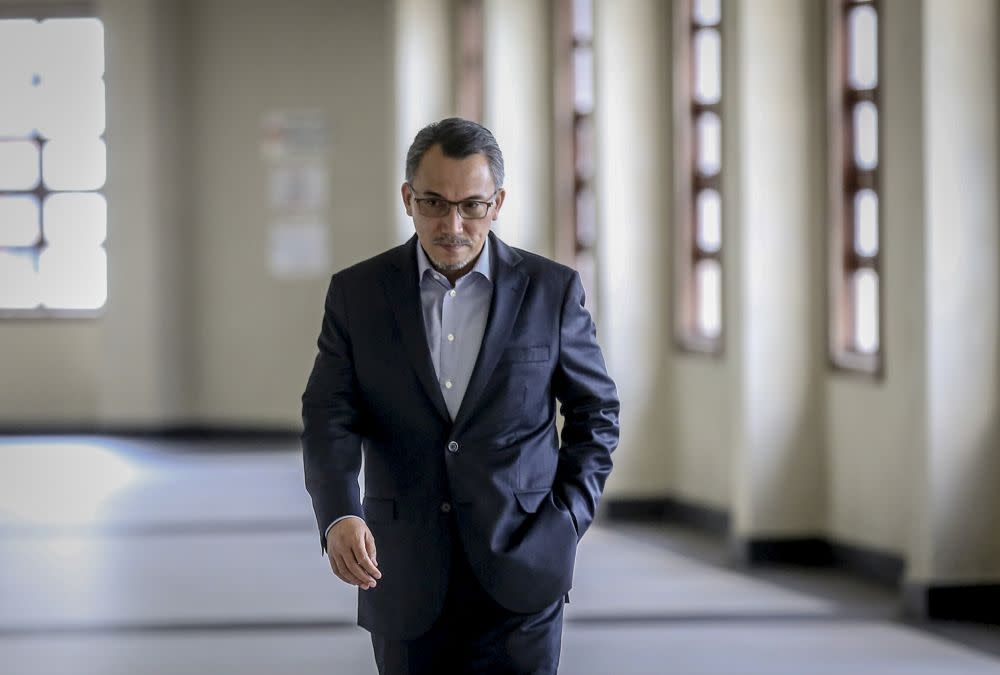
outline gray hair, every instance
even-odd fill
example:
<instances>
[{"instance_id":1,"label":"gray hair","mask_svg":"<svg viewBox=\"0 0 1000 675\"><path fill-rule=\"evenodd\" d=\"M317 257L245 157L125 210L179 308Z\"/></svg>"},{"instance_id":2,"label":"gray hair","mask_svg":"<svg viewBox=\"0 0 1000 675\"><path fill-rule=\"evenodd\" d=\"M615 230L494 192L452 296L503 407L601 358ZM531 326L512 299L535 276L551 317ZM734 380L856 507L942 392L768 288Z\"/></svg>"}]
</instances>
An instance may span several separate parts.
<instances>
[{"instance_id":1,"label":"gray hair","mask_svg":"<svg viewBox=\"0 0 1000 675\"><path fill-rule=\"evenodd\" d=\"M429 124L417 133L407 153L405 169L405 180L411 182L424 154L434 145L440 145L443 154L447 157L461 159L474 154L485 155L496 189L502 188L504 177L504 165L502 153L494 136L488 129L472 121L453 117Z\"/></svg>"}]
</instances>

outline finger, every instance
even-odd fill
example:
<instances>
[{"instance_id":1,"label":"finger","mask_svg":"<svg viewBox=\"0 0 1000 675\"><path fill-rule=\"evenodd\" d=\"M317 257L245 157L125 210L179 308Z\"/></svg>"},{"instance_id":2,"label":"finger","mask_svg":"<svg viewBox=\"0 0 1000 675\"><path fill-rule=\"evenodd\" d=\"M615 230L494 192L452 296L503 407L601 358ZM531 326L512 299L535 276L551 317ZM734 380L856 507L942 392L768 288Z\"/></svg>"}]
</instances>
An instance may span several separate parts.
<instances>
[{"instance_id":1,"label":"finger","mask_svg":"<svg viewBox=\"0 0 1000 675\"><path fill-rule=\"evenodd\" d=\"M368 551L364 547L357 552L356 560L358 564L366 574L374 580L381 578L381 574L377 567L377 565L372 559Z\"/></svg>"},{"instance_id":2,"label":"finger","mask_svg":"<svg viewBox=\"0 0 1000 675\"><path fill-rule=\"evenodd\" d=\"M376 586L376 581L374 577L368 573L362 563L355 561L354 562L348 561L348 569L352 575L360 579L362 583L360 585L366 589Z\"/></svg>"},{"instance_id":3,"label":"finger","mask_svg":"<svg viewBox=\"0 0 1000 675\"><path fill-rule=\"evenodd\" d=\"M338 560L341 564L341 570L344 576L345 580L352 584L366 589L370 586L374 586L374 581L358 564L350 553Z\"/></svg>"},{"instance_id":4,"label":"finger","mask_svg":"<svg viewBox=\"0 0 1000 675\"><path fill-rule=\"evenodd\" d=\"M348 571L347 571L343 556L336 554L330 557L330 565L335 575L344 582L355 586L359 585L359 581Z\"/></svg>"},{"instance_id":5,"label":"finger","mask_svg":"<svg viewBox=\"0 0 1000 675\"><path fill-rule=\"evenodd\" d=\"M370 532L365 532L365 542L368 555L373 565L378 566L377 553L374 538Z\"/></svg>"},{"instance_id":6,"label":"finger","mask_svg":"<svg viewBox=\"0 0 1000 675\"><path fill-rule=\"evenodd\" d=\"M333 572L338 578L346 583L353 583L347 578L346 578L343 570L343 566L339 563L335 557L331 557L330 561L330 565Z\"/></svg>"}]
</instances>

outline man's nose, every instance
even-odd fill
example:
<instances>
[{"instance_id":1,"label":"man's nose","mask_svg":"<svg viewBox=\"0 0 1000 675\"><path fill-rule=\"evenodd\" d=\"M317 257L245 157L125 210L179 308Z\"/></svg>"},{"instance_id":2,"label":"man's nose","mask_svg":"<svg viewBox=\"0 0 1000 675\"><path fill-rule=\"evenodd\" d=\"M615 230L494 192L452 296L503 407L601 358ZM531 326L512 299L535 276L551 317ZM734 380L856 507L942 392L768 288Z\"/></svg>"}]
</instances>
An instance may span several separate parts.
<instances>
[{"instance_id":1,"label":"man's nose","mask_svg":"<svg viewBox=\"0 0 1000 675\"><path fill-rule=\"evenodd\" d=\"M452 205L448 213L445 217L446 224L448 232L457 233L461 233L464 229L464 224L463 219L459 213L457 205Z\"/></svg>"}]
</instances>

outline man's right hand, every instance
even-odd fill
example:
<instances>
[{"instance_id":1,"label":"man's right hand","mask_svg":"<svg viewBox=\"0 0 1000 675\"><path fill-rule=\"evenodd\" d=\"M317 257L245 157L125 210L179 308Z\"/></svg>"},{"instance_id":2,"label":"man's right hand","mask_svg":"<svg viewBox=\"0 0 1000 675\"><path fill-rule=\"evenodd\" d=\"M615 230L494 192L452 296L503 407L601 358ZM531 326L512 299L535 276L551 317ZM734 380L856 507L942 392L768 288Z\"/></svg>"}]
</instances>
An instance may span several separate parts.
<instances>
[{"instance_id":1,"label":"man's right hand","mask_svg":"<svg viewBox=\"0 0 1000 675\"><path fill-rule=\"evenodd\" d=\"M327 553L333 572L344 582L357 586L363 590L367 590L376 587L376 580L382 578L377 566L376 548L373 535L363 520L356 517L347 517L332 526L327 535Z\"/></svg>"}]
</instances>

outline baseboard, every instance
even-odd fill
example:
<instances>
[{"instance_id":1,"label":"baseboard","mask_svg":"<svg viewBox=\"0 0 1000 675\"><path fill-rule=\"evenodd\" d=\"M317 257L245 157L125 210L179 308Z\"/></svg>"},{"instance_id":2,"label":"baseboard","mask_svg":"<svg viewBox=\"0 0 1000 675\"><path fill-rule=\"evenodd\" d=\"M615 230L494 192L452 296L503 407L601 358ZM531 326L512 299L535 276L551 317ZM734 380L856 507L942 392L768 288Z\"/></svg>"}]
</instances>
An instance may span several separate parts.
<instances>
[{"instance_id":1,"label":"baseboard","mask_svg":"<svg viewBox=\"0 0 1000 675\"><path fill-rule=\"evenodd\" d=\"M968 584L942 585L907 583L903 590L903 604L908 615L920 619L925 619L975 622L979 623L1000 624L1000 584Z\"/></svg>"},{"instance_id":2,"label":"baseboard","mask_svg":"<svg viewBox=\"0 0 1000 675\"><path fill-rule=\"evenodd\" d=\"M603 508L603 515L609 519L641 522L670 522L688 526L719 535L725 535L729 530L729 515L722 510L664 497L665 498L611 498L604 501Z\"/></svg>"},{"instance_id":3,"label":"baseboard","mask_svg":"<svg viewBox=\"0 0 1000 675\"><path fill-rule=\"evenodd\" d=\"M300 430L286 427L253 427L190 425L170 425L143 427L122 425L101 425L87 424L74 426L28 425L15 426L11 425L0 426L0 437L29 436L104 436L122 438L177 440L229 440L241 442L258 442L297 441L300 436Z\"/></svg>"},{"instance_id":4,"label":"baseboard","mask_svg":"<svg viewBox=\"0 0 1000 675\"><path fill-rule=\"evenodd\" d=\"M784 565L834 567L885 586L899 587L903 578L904 562L901 557L879 551L833 541L821 536L793 538L730 538L729 547L733 558L747 566ZM612 498L605 500L603 513L608 519L644 522L669 522L691 527L723 537L730 535L730 518L726 511L694 504L673 498L657 498Z\"/></svg>"},{"instance_id":5,"label":"baseboard","mask_svg":"<svg viewBox=\"0 0 1000 675\"><path fill-rule=\"evenodd\" d=\"M730 550L735 559L749 566L786 565L829 567L833 565L832 547L826 539L817 537L769 539L751 539L735 537L730 540Z\"/></svg>"}]
</instances>

